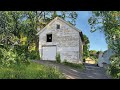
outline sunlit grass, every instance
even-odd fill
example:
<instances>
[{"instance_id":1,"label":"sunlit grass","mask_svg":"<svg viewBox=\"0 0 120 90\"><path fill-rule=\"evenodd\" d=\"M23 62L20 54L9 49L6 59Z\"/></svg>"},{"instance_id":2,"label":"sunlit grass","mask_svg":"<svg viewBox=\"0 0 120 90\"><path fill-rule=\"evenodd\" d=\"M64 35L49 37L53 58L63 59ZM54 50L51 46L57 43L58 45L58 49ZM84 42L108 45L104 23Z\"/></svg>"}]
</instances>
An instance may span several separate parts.
<instances>
[{"instance_id":1,"label":"sunlit grass","mask_svg":"<svg viewBox=\"0 0 120 90\"><path fill-rule=\"evenodd\" d=\"M60 79L64 78L64 77L60 71L59 73L59 70L57 68L53 67L44 66L40 64L31 62L30 65L26 66L27 65L14 65L8 68L9 67L1 67L0 70L0 79Z\"/></svg>"}]
</instances>

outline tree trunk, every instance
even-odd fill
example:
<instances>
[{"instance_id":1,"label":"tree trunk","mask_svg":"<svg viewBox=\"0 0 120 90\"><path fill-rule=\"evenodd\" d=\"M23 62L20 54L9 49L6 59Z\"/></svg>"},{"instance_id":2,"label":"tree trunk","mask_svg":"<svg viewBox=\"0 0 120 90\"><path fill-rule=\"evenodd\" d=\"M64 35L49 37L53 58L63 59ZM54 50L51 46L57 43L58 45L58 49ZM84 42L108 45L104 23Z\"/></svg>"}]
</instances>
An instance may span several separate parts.
<instances>
[{"instance_id":1,"label":"tree trunk","mask_svg":"<svg viewBox=\"0 0 120 90\"><path fill-rule=\"evenodd\" d=\"M35 44L36 46L35 50L38 51L39 49L39 41L38 36L35 40Z\"/></svg>"}]
</instances>

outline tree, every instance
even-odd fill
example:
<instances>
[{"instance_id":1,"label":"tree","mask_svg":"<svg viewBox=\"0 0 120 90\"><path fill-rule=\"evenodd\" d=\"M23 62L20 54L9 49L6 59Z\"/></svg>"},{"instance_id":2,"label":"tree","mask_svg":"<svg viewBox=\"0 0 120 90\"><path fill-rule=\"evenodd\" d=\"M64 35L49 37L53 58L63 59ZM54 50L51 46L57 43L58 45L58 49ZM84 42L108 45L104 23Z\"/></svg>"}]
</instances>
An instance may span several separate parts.
<instances>
[{"instance_id":1,"label":"tree","mask_svg":"<svg viewBox=\"0 0 120 90\"><path fill-rule=\"evenodd\" d=\"M85 60L88 56L89 58L89 48L90 44L89 46L90 42L87 36L85 35L83 35L85 45L84 43L83 48L83 57Z\"/></svg>"},{"instance_id":2,"label":"tree","mask_svg":"<svg viewBox=\"0 0 120 90\"><path fill-rule=\"evenodd\" d=\"M70 23L74 25L75 25L76 21L78 15L77 12L73 11L37 11L37 17L39 22L38 23L38 27L41 29L45 26L53 19L58 16L59 17L63 18L63 19L68 21Z\"/></svg>"},{"instance_id":3,"label":"tree","mask_svg":"<svg viewBox=\"0 0 120 90\"><path fill-rule=\"evenodd\" d=\"M90 55L94 55L98 52L95 50L90 50L89 53L90 51Z\"/></svg>"},{"instance_id":4,"label":"tree","mask_svg":"<svg viewBox=\"0 0 120 90\"><path fill-rule=\"evenodd\" d=\"M114 49L115 55L113 58L112 56L111 63L109 71L111 74L112 76L114 72L115 75L112 77L119 78L120 78L120 73L116 72L113 71L117 70L115 71L120 71L120 11L95 11L93 12L92 13L92 17L90 17L90 19L88 21L91 26L92 32L97 31L95 30L99 30L101 31L105 34L106 38L106 42L108 43L108 48L111 48L113 51Z\"/></svg>"},{"instance_id":5,"label":"tree","mask_svg":"<svg viewBox=\"0 0 120 90\"><path fill-rule=\"evenodd\" d=\"M19 13L15 11L1 11L0 14L0 22L1 20L0 25L0 30L1 28L0 33L0 38L1 36L0 40L1 42L0 43L3 43L6 47L7 45L7 48L9 43L7 42L14 42L12 43L16 42L17 38L18 36L19 38L19 34L20 22L18 18L20 14L21 15L20 11Z\"/></svg>"},{"instance_id":6,"label":"tree","mask_svg":"<svg viewBox=\"0 0 120 90\"><path fill-rule=\"evenodd\" d=\"M114 50L116 53L116 55L119 51L120 53L120 48L116 46L119 46L120 44L119 45L120 31L120 12L118 11L95 11L91 13L93 13L93 14L88 21L91 26L91 31L93 32L97 30L98 30L102 31L105 35L106 37L106 41L108 44L109 48L115 49Z\"/></svg>"}]
</instances>

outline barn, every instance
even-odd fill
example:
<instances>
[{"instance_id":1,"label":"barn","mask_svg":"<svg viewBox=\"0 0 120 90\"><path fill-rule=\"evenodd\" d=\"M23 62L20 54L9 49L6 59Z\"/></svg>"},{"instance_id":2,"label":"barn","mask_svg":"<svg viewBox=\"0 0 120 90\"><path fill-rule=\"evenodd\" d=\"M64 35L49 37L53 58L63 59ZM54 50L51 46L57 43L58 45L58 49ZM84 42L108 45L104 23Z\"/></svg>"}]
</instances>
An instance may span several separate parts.
<instances>
[{"instance_id":1,"label":"barn","mask_svg":"<svg viewBox=\"0 0 120 90\"><path fill-rule=\"evenodd\" d=\"M61 18L59 17L57 17L55 18L42 29L38 31L37 35L39 36L39 51L41 59L44 60L56 61L56 55L59 54L60 54L60 57L62 62L66 60L66 61L74 63L78 63L82 62L82 58L83 46L84 42L83 35L82 31L81 31L74 26L69 23Z\"/></svg>"}]
</instances>

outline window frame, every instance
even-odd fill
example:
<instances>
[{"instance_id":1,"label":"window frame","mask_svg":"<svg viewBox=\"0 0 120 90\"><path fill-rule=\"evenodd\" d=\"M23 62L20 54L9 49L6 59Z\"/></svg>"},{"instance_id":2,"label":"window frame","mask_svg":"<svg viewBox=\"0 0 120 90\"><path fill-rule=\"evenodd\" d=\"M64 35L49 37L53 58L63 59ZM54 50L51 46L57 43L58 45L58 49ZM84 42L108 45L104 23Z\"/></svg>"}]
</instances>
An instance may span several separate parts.
<instances>
[{"instance_id":1,"label":"window frame","mask_svg":"<svg viewBox=\"0 0 120 90\"><path fill-rule=\"evenodd\" d=\"M60 29L60 24L56 24L56 29L59 29ZM58 28L58 27L59 27L59 28Z\"/></svg>"}]
</instances>

